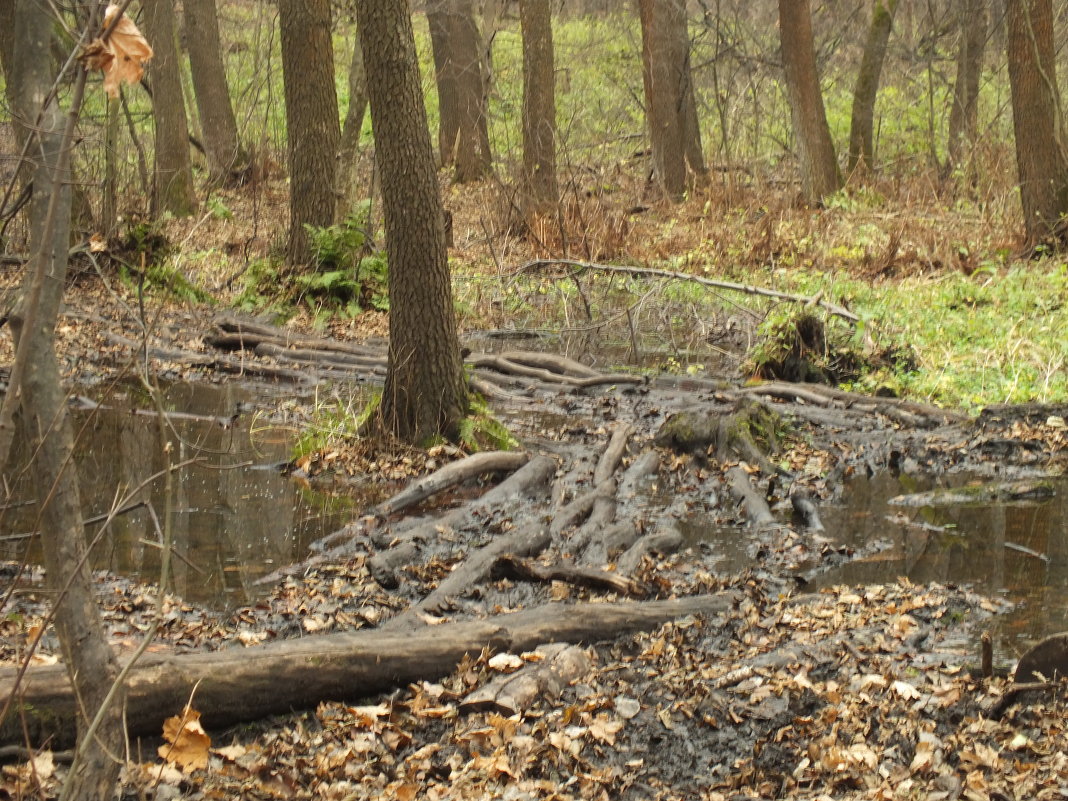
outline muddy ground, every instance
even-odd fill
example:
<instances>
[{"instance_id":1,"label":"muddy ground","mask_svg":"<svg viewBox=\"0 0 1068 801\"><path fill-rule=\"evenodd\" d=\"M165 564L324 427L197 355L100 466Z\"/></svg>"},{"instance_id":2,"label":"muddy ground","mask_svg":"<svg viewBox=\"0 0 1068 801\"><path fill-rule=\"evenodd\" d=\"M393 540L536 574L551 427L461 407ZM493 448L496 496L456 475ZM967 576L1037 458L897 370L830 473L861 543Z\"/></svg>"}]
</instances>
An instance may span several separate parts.
<instances>
[{"instance_id":1,"label":"muddy ground","mask_svg":"<svg viewBox=\"0 0 1068 801\"><path fill-rule=\"evenodd\" d=\"M538 581L486 570L440 598L432 594L496 539L533 528L546 534L527 554L536 568L576 566L628 580L632 600L737 592L730 612L706 619L687 617L650 632L587 644L588 668L557 693L543 692L516 713L463 710L462 700L497 674L539 661L535 654L510 664L476 654L454 670L373 698L326 699L318 708L211 734L206 768L180 768L135 750L127 772L128 792L159 798L929 798L1055 798L1068 786L1063 688L1027 695L995 720L994 709L1009 679L980 676L979 634L1005 605L962 587L895 582L809 591L826 570L880 549L847 547L820 527L819 509L839 498L850 477L888 472L1015 482L1064 472L1068 450L1064 407L991 408L975 418L890 398L867 398L813 386L666 375L575 383L581 372L561 363L534 378L484 360L473 373L500 390L490 405L531 454L553 460L543 479L487 506L477 500L511 471L479 476L414 505L356 520L254 605L221 614L171 598L155 649L247 648L274 639L395 625L406 631L548 603L584 605L621 597L566 576ZM343 383L376 381L374 365L323 366L330 339L317 334L314 360L299 367L283 353L211 344L221 318L209 313L167 312L150 344L151 364L161 377L231 381L306 379ZM75 387L135 375L137 332L120 318L84 307L71 309L61 334L69 374ZM104 608L117 648L130 649L151 618L155 589L101 576ZM39 576L29 571L9 598L2 639L7 663L19 658L40 614ZM725 571L715 546L694 533L694 519L709 529L736 531L750 561L745 569ZM359 447L351 459L309 460L301 469L338 478L390 461ZM21 764L4 769L5 789L14 798L40 784L50 793L59 774ZM53 660L54 642L46 636L36 660ZM382 344L371 341L368 358L380 358Z\"/></svg>"}]
</instances>

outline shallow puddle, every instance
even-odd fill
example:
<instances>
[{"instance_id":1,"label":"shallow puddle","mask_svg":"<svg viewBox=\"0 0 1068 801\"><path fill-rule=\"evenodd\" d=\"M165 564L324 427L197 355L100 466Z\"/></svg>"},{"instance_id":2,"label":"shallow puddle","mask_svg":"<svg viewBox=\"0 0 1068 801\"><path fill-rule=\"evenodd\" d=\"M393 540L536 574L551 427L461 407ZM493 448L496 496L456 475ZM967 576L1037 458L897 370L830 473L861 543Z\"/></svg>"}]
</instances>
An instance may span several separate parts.
<instances>
[{"instance_id":1,"label":"shallow puddle","mask_svg":"<svg viewBox=\"0 0 1068 801\"><path fill-rule=\"evenodd\" d=\"M315 491L282 474L279 466L290 458L293 432L267 422L255 409L276 407L286 389L256 389L231 384L181 383L165 388L164 408L182 413L171 418L174 464L187 463L175 472L172 577L174 590L186 599L222 609L248 602L265 592L253 582L279 566L303 559L311 542L337 529L351 517L351 509L367 503L355 491L332 495ZM93 566L149 581L159 579L160 553L156 520L163 521L165 500L163 481L150 478L165 467L156 415L134 412L153 408L149 398L138 389L127 388L100 401L107 408L75 410L76 455L85 519L108 513L109 509L141 501L149 504L116 516L93 553ZM0 516L0 558L40 560L39 544L24 535L36 528L36 506L23 502L34 495L26 476L15 481L15 497L24 500ZM25 456L16 452L12 464L24 464ZM99 523L87 527L90 538L98 532ZM147 482L147 491L129 494ZM237 413L234 424L225 424Z\"/></svg>"},{"instance_id":2,"label":"shallow puddle","mask_svg":"<svg viewBox=\"0 0 1068 801\"><path fill-rule=\"evenodd\" d=\"M935 480L889 473L847 480L837 503L823 506L820 511L830 543L866 555L824 571L811 564L809 591L839 585L887 584L903 577L917 584L933 582L967 587L986 596L1000 597L1014 605L1011 611L990 621L996 660L1003 664L1016 660L1030 645L1051 634L1068 630L1068 480L1054 481L1055 495L1048 500L966 504L949 507L911 508L887 504L895 496L938 488L959 487L969 483L968 476L948 476ZM687 537L721 559L718 570L735 570L752 563L749 553L756 549L755 533L731 527L711 527L706 524Z\"/></svg>"},{"instance_id":3,"label":"shallow puddle","mask_svg":"<svg viewBox=\"0 0 1068 801\"><path fill-rule=\"evenodd\" d=\"M940 487L955 487L967 484L967 477L951 476L937 482L904 476L880 475L848 481L841 494L842 504L823 509L823 520L834 542L860 549L873 541L885 541L884 550L833 569L816 578L816 585L884 583L903 576L917 583L935 582L967 586L985 595L1002 597L1015 607L991 622L996 654L1003 661L1014 661L1033 643L1051 634L1068 630L1068 480L1055 481L1055 494L1049 500L966 504L948 508L887 506L887 501L895 496Z\"/></svg>"}]
</instances>

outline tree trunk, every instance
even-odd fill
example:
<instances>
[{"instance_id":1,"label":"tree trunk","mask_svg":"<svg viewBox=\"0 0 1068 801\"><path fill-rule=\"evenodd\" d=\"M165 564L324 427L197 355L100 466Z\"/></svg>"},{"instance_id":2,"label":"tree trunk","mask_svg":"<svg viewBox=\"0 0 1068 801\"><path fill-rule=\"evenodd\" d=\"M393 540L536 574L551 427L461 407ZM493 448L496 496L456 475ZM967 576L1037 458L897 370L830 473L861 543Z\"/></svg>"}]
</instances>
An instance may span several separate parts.
<instances>
[{"instance_id":1,"label":"tree trunk","mask_svg":"<svg viewBox=\"0 0 1068 801\"><path fill-rule=\"evenodd\" d=\"M951 170L960 164L963 146L973 144L977 133L979 85L982 73L984 50L986 44L987 30L986 0L966 0L961 3L959 14L959 36L956 78L949 122L947 168Z\"/></svg>"},{"instance_id":2,"label":"tree trunk","mask_svg":"<svg viewBox=\"0 0 1068 801\"><path fill-rule=\"evenodd\" d=\"M158 215L168 212L176 216L186 216L193 213L197 205L192 177L187 119L183 98L175 33L174 5L168 0L144 0L144 33L154 50L154 55L147 68L152 90L153 116L155 132L155 166L153 196L153 213Z\"/></svg>"},{"instance_id":3,"label":"tree trunk","mask_svg":"<svg viewBox=\"0 0 1068 801\"><path fill-rule=\"evenodd\" d=\"M355 170L359 148L359 143L368 104L366 75L362 50L358 36L353 41L353 52L348 75L348 106L341 132L338 161L338 201L335 219L340 222L355 211L360 193L356 184Z\"/></svg>"},{"instance_id":4,"label":"tree trunk","mask_svg":"<svg viewBox=\"0 0 1068 801\"><path fill-rule=\"evenodd\" d=\"M643 80L652 153L653 172L666 194L675 199L681 199L693 175L701 175L705 172L690 64L690 47L685 0L640 0L639 7L642 35Z\"/></svg>"},{"instance_id":5,"label":"tree trunk","mask_svg":"<svg viewBox=\"0 0 1068 801\"><path fill-rule=\"evenodd\" d=\"M240 142L223 62L215 0L184 0L183 11L188 38L187 42L194 92L202 131L210 178L215 183L228 184L241 179L248 166L248 157Z\"/></svg>"},{"instance_id":6,"label":"tree trunk","mask_svg":"<svg viewBox=\"0 0 1068 801\"><path fill-rule=\"evenodd\" d=\"M31 169L35 190L30 211L31 257L24 282L22 305L10 317L17 345L29 356L22 384L7 391L21 393L23 407L18 427L32 458L48 587L55 595L55 626L64 657L65 671L77 690L82 712L75 717L82 751L65 788L65 799L111 798L121 765L111 755L122 754L122 693L113 700L93 738L84 740L86 726L100 708L118 673L117 661L107 642L95 600L86 551L77 478L72 457L73 438L54 348L54 334L65 284L70 233L71 205L70 143L65 130L67 121L52 99L37 124L25 131L24 136L36 136L38 142L31 150L39 160ZM42 0L20 0L15 14L15 58L21 66L17 88L18 118L32 125L54 79L49 51L52 39L52 6ZM75 91L73 115L80 103L83 81ZM19 715L9 714L5 725L18 726Z\"/></svg>"},{"instance_id":7,"label":"tree trunk","mask_svg":"<svg viewBox=\"0 0 1068 801\"><path fill-rule=\"evenodd\" d=\"M306 264L311 260L306 226L327 227L334 223L337 198L335 181L340 130L334 71L329 0L279 0L279 16L287 131L290 190L290 221L287 260L292 265Z\"/></svg>"},{"instance_id":8,"label":"tree trunk","mask_svg":"<svg viewBox=\"0 0 1068 801\"><path fill-rule=\"evenodd\" d=\"M527 214L544 214L557 207L559 200L555 149L556 127L554 60L550 0L520 0L520 16L523 50L523 206Z\"/></svg>"},{"instance_id":9,"label":"tree trunk","mask_svg":"<svg viewBox=\"0 0 1068 801\"><path fill-rule=\"evenodd\" d=\"M453 438L468 406L448 269L444 219L422 93L411 20L406 0L367 0L358 6L359 32L365 59L377 160L381 176L389 271L390 325L388 365L381 410L384 427L406 441L419 443L442 434Z\"/></svg>"},{"instance_id":10,"label":"tree trunk","mask_svg":"<svg viewBox=\"0 0 1068 801\"><path fill-rule=\"evenodd\" d=\"M298 709L309 709L326 700L356 700L422 680L434 680L452 671L465 655L477 655L487 647L496 652L522 652L550 642L584 643L601 641L648 629L688 615L721 615L729 610L738 597L730 592L660 601L546 605L483 620L441 624L414 632L368 631L348 632L211 652L148 658L134 668L129 679L127 723L131 735L158 734L164 718L180 713L192 694L206 728L220 728ZM61 668L53 667L30 668L21 704L34 743L41 743L47 737L62 738L72 718L74 700ZM24 736L15 715L0 730L0 744L21 743ZM13 668L0 668L0 693L11 692Z\"/></svg>"},{"instance_id":11,"label":"tree trunk","mask_svg":"<svg viewBox=\"0 0 1068 801\"><path fill-rule=\"evenodd\" d=\"M874 139L874 110L889 38L899 0L874 0L872 19L853 96L848 164L848 172L852 173L859 168L871 169L873 165Z\"/></svg>"},{"instance_id":12,"label":"tree trunk","mask_svg":"<svg viewBox=\"0 0 1068 801\"><path fill-rule=\"evenodd\" d=\"M492 164L486 110L486 85L481 55L481 39L474 15L471 0L435 0L428 7L434 59L438 75L439 112L440 116L439 137L442 165L454 165L454 177L457 182L464 183L481 179L491 172Z\"/></svg>"},{"instance_id":13,"label":"tree trunk","mask_svg":"<svg viewBox=\"0 0 1068 801\"><path fill-rule=\"evenodd\" d=\"M0 73L4 75L6 95L10 107L14 107L14 49L15 45L14 36L15 0L0 0Z\"/></svg>"},{"instance_id":14,"label":"tree trunk","mask_svg":"<svg viewBox=\"0 0 1068 801\"><path fill-rule=\"evenodd\" d=\"M445 5L445 0L429 0L426 11L435 69L435 82L438 98L439 123L438 128L438 148L441 167L451 166L454 153L454 145L459 135L458 92L454 72L449 65L447 39L448 41L449 17Z\"/></svg>"},{"instance_id":15,"label":"tree trunk","mask_svg":"<svg viewBox=\"0 0 1068 801\"><path fill-rule=\"evenodd\" d=\"M1059 95L1056 84L1052 0L1010 0L1007 4L1007 51L1013 111L1020 192L1028 247L1035 247L1044 244L1063 244L1068 236L1063 217L1068 211L1068 170L1061 127Z\"/></svg>"},{"instance_id":16,"label":"tree trunk","mask_svg":"<svg viewBox=\"0 0 1068 801\"><path fill-rule=\"evenodd\" d=\"M794 131L797 147L803 194L807 202L817 204L841 187L841 177L826 117L817 71L809 0L779 0L779 16L782 56Z\"/></svg>"}]
</instances>

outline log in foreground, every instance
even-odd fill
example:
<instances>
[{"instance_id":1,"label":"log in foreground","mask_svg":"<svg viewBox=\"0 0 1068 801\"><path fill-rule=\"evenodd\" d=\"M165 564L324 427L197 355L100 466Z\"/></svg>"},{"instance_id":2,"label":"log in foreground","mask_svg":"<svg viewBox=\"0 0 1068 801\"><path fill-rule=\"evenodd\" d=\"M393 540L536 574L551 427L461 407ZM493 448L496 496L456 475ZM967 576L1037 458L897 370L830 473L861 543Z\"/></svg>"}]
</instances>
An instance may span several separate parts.
<instances>
[{"instance_id":1,"label":"log in foreground","mask_svg":"<svg viewBox=\"0 0 1068 801\"><path fill-rule=\"evenodd\" d=\"M153 657L134 668L129 676L125 716L130 735L159 734L165 718L181 712L191 695L206 727L217 728L315 706L325 700L359 699L416 681L437 679L451 672L465 654L477 655L487 648L495 652L530 650L545 642L590 643L650 629L672 620L694 614L722 615L741 597L732 592L662 601L578 604L549 604L484 620L444 624L410 632L359 631L312 637L213 652ZM18 692L20 701L0 727L0 745L25 743L21 725L26 723L32 744L60 748L72 742L75 731L74 700L64 665L29 668ZM0 692L5 698L14 691L15 667L0 669Z\"/></svg>"}]
</instances>

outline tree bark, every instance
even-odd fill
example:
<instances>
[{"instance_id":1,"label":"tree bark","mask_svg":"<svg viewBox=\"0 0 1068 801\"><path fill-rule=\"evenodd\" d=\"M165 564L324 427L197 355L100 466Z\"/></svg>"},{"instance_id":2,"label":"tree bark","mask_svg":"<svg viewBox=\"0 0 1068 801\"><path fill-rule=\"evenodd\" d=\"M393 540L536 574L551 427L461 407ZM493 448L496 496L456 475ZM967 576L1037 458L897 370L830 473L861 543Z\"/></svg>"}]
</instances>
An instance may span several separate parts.
<instances>
[{"instance_id":1,"label":"tree bark","mask_svg":"<svg viewBox=\"0 0 1068 801\"><path fill-rule=\"evenodd\" d=\"M486 78L482 61L481 37L475 19L471 0L434 0L428 7L434 60L438 74L439 112L439 141L442 165L453 165L455 179L459 184L478 180L491 173L492 165L486 109Z\"/></svg>"},{"instance_id":2,"label":"tree bark","mask_svg":"<svg viewBox=\"0 0 1068 801\"><path fill-rule=\"evenodd\" d=\"M214 183L229 184L240 180L248 166L248 156L240 142L225 73L215 0L184 0L183 6L184 20L188 36L187 44L194 90L210 177Z\"/></svg>"},{"instance_id":3,"label":"tree bark","mask_svg":"<svg viewBox=\"0 0 1068 801\"><path fill-rule=\"evenodd\" d=\"M810 7L809 0L779 0L779 18L782 55L795 138L797 145L803 195L808 203L817 204L841 187L841 177L826 117L816 64Z\"/></svg>"},{"instance_id":4,"label":"tree bark","mask_svg":"<svg viewBox=\"0 0 1068 801\"><path fill-rule=\"evenodd\" d=\"M550 0L520 0L520 19L523 49L523 206L527 216L544 214L557 207L559 200L559 187L557 179L555 146L556 134L556 113L554 59Z\"/></svg>"},{"instance_id":5,"label":"tree bark","mask_svg":"<svg viewBox=\"0 0 1068 801\"><path fill-rule=\"evenodd\" d=\"M148 66L148 75L152 89L153 118L155 131L155 165L153 195L153 212L158 215L168 212L176 216L188 216L195 211L197 204L192 177L187 120L183 97L175 32L174 5L168 0L144 0L144 33L154 50L154 55Z\"/></svg>"},{"instance_id":6,"label":"tree bark","mask_svg":"<svg viewBox=\"0 0 1068 801\"><path fill-rule=\"evenodd\" d=\"M338 160L338 195L339 199L336 212L336 220L340 222L357 209L359 194L355 171L360 139L368 103L366 74L361 46L357 36L353 41L353 50L348 77L348 105L341 133Z\"/></svg>"},{"instance_id":7,"label":"tree bark","mask_svg":"<svg viewBox=\"0 0 1068 801\"><path fill-rule=\"evenodd\" d=\"M292 265L305 265L311 260L306 226L325 227L333 225L337 203L336 173L340 128L335 84L329 0L279 0L279 17L287 132L290 185L290 219L287 261Z\"/></svg>"},{"instance_id":8,"label":"tree bark","mask_svg":"<svg viewBox=\"0 0 1068 801\"><path fill-rule=\"evenodd\" d=\"M961 5L959 13L960 36L958 45L957 68L952 106L949 120L947 169L951 170L961 163L962 148L973 143L977 133L979 86L982 73L984 52L987 34L987 17L986 0L966 0Z\"/></svg>"},{"instance_id":9,"label":"tree bark","mask_svg":"<svg viewBox=\"0 0 1068 801\"><path fill-rule=\"evenodd\" d=\"M378 163L382 180L384 216L389 267L390 329L387 376L380 410L385 429L408 442L422 442L439 435L454 437L469 405L460 354L448 268L444 220L423 99L411 21L405 0L367 0L358 6L359 31L367 68L368 88Z\"/></svg>"},{"instance_id":10,"label":"tree bark","mask_svg":"<svg viewBox=\"0 0 1068 801\"><path fill-rule=\"evenodd\" d=\"M72 187L67 121L53 98L34 125L53 79L50 49L52 38L52 6L42 0L20 0L15 13L15 57L20 66L18 84L13 94L18 100L17 117L28 128L22 136L36 136L37 142L31 150L39 160L30 167L35 188L30 214L32 253L24 283L23 304L10 317L17 345L27 349L27 369L19 387L9 387L9 392L22 392L22 410L18 428L32 457L47 585L54 594L54 622L66 665L61 670L77 689L81 712L70 717L70 729L80 732L82 758L76 762L63 794L69 799L111 798L121 765L111 757L122 752L121 691L109 707L93 739L84 740L85 728L101 707L118 673L117 661L107 642L96 604L88 562L77 480L73 459L73 438L54 348L54 335L65 284L70 233ZM75 89L72 112L76 116L85 79ZM19 728L19 716L10 710L3 726ZM8 698L16 688L10 682L2 698ZM36 297L36 308L32 313L27 309Z\"/></svg>"},{"instance_id":11,"label":"tree bark","mask_svg":"<svg viewBox=\"0 0 1068 801\"><path fill-rule=\"evenodd\" d=\"M639 6L642 34L643 81L652 154L654 176L669 197L681 199L693 176L705 174L690 63L690 44L687 29L686 0L640 0Z\"/></svg>"},{"instance_id":12,"label":"tree bark","mask_svg":"<svg viewBox=\"0 0 1068 801\"><path fill-rule=\"evenodd\" d=\"M210 729L312 707L324 700L360 699L420 680L432 680L450 673L465 655L479 655L486 647L495 652L522 652L548 642L585 643L601 641L649 629L688 615L724 615L738 599L732 592L659 601L547 605L484 620L444 624L420 629L417 638L409 631L365 631L308 637L248 648L235 647L214 652L149 658L134 668L129 678L126 720L130 735L158 734L164 718L180 713L193 691L203 724ZM54 736L53 748L62 743L73 718L74 700L62 666L31 668L26 677L18 711L25 716L32 740L37 743ZM0 731L0 744L24 741L18 717L10 716ZM13 669L0 669L0 694L11 692Z\"/></svg>"},{"instance_id":13,"label":"tree bark","mask_svg":"<svg viewBox=\"0 0 1068 801\"><path fill-rule=\"evenodd\" d=\"M1064 244L1068 235L1063 217L1068 211L1068 160L1065 155L1060 101L1056 80L1053 32L1053 12L1051 0L1011 0L1007 3L1008 31L1007 50L1021 199L1028 248L1047 244Z\"/></svg>"},{"instance_id":14,"label":"tree bark","mask_svg":"<svg viewBox=\"0 0 1068 801\"><path fill-rule=\"evenodd\" d=\"M874 139L874 110L889 38L899 0L874 0L872 19L853 95L848 163L848 172L852 173L859 168L871 169L873 165Z\"/></svg>"}]
</instances>

